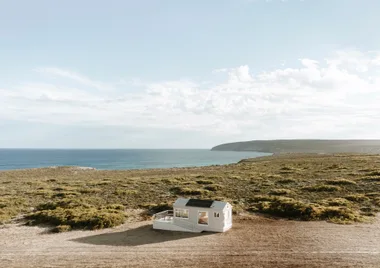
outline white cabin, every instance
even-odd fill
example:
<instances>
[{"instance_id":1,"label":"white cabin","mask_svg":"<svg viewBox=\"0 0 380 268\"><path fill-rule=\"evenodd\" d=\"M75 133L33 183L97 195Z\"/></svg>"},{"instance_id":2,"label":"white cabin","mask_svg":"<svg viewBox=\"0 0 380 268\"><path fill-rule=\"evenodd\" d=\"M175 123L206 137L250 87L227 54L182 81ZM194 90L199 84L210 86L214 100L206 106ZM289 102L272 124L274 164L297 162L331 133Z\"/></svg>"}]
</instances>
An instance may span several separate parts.
<instances>
[{"instance_id":1,"label":"white cabin","mask_svg":"<svg viewBox=\"0 0 380 268\"><path fill-rule=\"evenodd\" d=\"M156 229L176 231L193 232L211 231L212 232L224 232L228 230L232 227L232 206L227 202L208 200L192 199L178 198L173 205L173 210L162 211L154 215L153 228Z\"/></svg>"}]
</instances>

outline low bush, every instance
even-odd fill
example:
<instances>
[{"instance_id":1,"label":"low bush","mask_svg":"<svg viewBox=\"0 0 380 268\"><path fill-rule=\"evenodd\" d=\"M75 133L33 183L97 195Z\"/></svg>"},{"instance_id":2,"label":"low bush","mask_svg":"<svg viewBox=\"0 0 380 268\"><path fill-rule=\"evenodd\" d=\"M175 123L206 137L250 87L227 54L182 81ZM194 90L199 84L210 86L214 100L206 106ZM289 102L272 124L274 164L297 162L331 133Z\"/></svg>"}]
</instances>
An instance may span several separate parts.
<instances>
[{"instance_id":1,"label":"low bush","mask_svg":"<svg viewBox=\"0 0 380 268\"><path fill-rule=\"evenodd\" d=\"M30 220L32 224L49 224L57 226L62 225L66 225L73 229L77 228L82 229L87 229L91 230L98 229L113 227L119 225L123 223L125 218L124 212L117 210L107 209L85 208L80 207L74 208L65 208L57 207L56 209L50 210L44 210L35 212L28 215L26 219Z\"/></svg>"},{"instance_id":2,"label":"low bush","mask_svg":"<svg viewBox=\"0 0 380 268\"><path fill-rule=\"evenodd\" d=\"M205 185L211 184L215 183L211 180L197 180L196 183L198 184Z\"/></svg>"},{"instance_id":3,"label":"low bush","mask_svg":"<svg viewBox=\"0 0 380 268\"><path fill-rule=\"evenodd\" d=\"M147 213L148 215L152 215L162 211L168 210L172 210L173 208L173 204L171 203L162 203L158 204L145 204L140 207L147 209Z\"/></svg>"},{"instance_id":4,"label":"low bush","mask_svg":"<svg viewBox=\"0 0 380 268\"><path fill-rule=\"evenodd\" d=\"M353 195L349 195L345 197L346 199L351 201L358 202L368 201L370 199L366 196L361 194L351 194Z\"/></svg>"},{"instance_id":5,"label":"low bush","mask_svg":"<svg viewBox=\"0 0 380 268\"><path fill-rule=\"evenodd\" d=\"M265 195L256 195L249 199L250 202L254 202L267 201L272 201L276 199L277 197Z\"/></svg>"},{"instance_id":6,"label":"low bush","mask_svg":"<svg viewBox=\"0 0 380 268\"><path fill-rule=\"evenodd\" d=\"M185 188L180 187L176 186L177 187L173 187L169 190L175 194L182 195L200 195L204 193L204 190L198 189L193 189L185 187Z\"/></svg>"},{"instance_id":7,"label":"low bush","mask_svg":"<svg viewBox=\"0 0 380 268\"><path fill-rule=\"evenodd\" d=\"M310 186L302 188L304 190L312 192L332 192L341 190L342 189L338 186L330 185L318 185L314 186Z\"/></svg>"},{"instance_id":8,"label":"low bush","mask_svg":"<svg viewBox=\"0 0 380 268\"><path fill-rule=\"evenodd\" d=\"M370 177L366 177L362 178L363 181L374 182L380 182L380 176L368 176Z\"/></svg>"},{"instance_id":9,"label":"low bush","mask_svg":"<svg viewBox=\"0 0 380 268\"><path fill-rule=\"evenodd\" d=\"M216 184L212 185L208 185L203 188L207 190L210 191L217 191L221 189L222 187L219 185Z\"/></svg>"},{"instance_id":10,"label":"low bush","mask_svg":"<svg viewBox=\"0 0 380 268\"><path fill-rule=\"evenodd\" d=\"M361 221L361 220L352 210L348 208L336 207L325 207L320 213L319 218L322 220L327 220L336 223L350 223L356 221Z\"/></svg>"},{"instance_id":11,"label":"low bush","mask_svg":"<svg viewBox=\"0 0 380 268\"><path fill-rule=\"evenodd\" d=\"M380 176L380 171L379 170L375 170L370 172L367 174L370 176Z\"/></svg>"},{"instance_id":12,"label":"low bush","mask_svg":"<svg viewBox=\"0 0 380 268\"><path fill-rule=\"evenodd\" d=\"M55 198L53 197L63 198L75 196L77 196L81 195L81 193L72 191L62 191L64 192L59 192L53 195L52 197Z\"/></svg>"},{"instance_id":13,"label":"low bush","mask_svg":"<svg viewBox=\"0 0 380 268\"><path fill-rule=\"evenodd\" d=\"M315 204L308 204L289 198L278 198L273 201L269 202L263 202L259 203L257 207L259 212L287 218L291 219L310 220L326 220L337 223L347 223L357 221L361 221L362 219L350 209L343 207L327 207Z\"/></svg>"},{"instance_id":14,"label":"low bush","mask_svg":"<svg viewBox=\"0 0 380 268\"><path fill-rule=\"evenodd\" d=\"M295 183L296 181L295 179L289 178L284 178L286 179L281 179L277 181L278 183L283 184Z\"/></svg>"},{"instance_id":15,"label":"low bush","mask_svg":"<svg viewBox=\"0 0 380 268\"><path fill-rule=\"evenodd\" d=\"M274 189L270 191L269 194L272 195L286 195L291 194L291 190L287 189Z\"/></svg>"},{"instance_id":16,"label":"low bush","mask_svg":"<svg viewBox=\"0 0 380 268\"><path fill-rule=\"evenodd\" d=\"M314 207L293 199L291 198L277 198L272 201L268 201L260 202L257 206L259 212L265 213L273 215L292 219L311 220L318 218L318 213Z\"/></svg>"},{"instance_id":17,"label":"low bush","mask_svg":"<svg viewBox=\"0 0 380 268\"><path fill-rule=\"evenodd\" d=\"M321 204L328 206L346 206L350 205L350 203L347 199L343 198L328 198L330 199L323 200L322 199Z\"/></svg>"},{"instance_id":18,"label":"low bush","mask_svg":"<svg viewBox=\"0 0 380 268\"><path fill-rule=\"evenodd\" d=\"M332 180L328 180L324 183L331 185L356 185L356 182L351 180L345 179L336 179Z\"/></svg>"},{"instance_id":19,"label":"low bush","mask_svg":"<svg viewBox=\"0 0 380 268\"><path fill-rule=\"evenodd\" d=\"M59 225L55 227L52 230L52 232L59 233L63 232L67 232L71 230L71 226L69 225Z\"/></svg>"}]
</instances>

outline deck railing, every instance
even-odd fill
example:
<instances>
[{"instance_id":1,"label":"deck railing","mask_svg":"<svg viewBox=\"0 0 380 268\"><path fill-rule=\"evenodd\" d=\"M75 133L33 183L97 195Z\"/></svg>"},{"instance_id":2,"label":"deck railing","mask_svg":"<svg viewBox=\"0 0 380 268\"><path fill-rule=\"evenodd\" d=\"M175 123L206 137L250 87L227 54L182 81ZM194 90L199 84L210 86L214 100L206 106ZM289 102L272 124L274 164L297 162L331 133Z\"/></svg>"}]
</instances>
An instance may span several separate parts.
<instances>
[{"instance_id":1,"label":"deck railing","mask_svg":"<svg viewBox=\"0 0 380 268\"><path fill-rule=\"evenodd\" d=\"M196 231L198 230L196 224L193 223L187 220L183 219L176 218L175 224L179 226L187 229L191 231Z\"/></svg>"},{"instance_id":2,"label":"deck railing","mask_svg":"<svg viewBox=\"0 0 380 268\"><path fill-rule=\"evenodd\" d=\"M153 219L156 220L172 221L173 219L173 210L167 210L165 211L164 211L157 213L153 215Z\"/></svg>"}]
</instances>

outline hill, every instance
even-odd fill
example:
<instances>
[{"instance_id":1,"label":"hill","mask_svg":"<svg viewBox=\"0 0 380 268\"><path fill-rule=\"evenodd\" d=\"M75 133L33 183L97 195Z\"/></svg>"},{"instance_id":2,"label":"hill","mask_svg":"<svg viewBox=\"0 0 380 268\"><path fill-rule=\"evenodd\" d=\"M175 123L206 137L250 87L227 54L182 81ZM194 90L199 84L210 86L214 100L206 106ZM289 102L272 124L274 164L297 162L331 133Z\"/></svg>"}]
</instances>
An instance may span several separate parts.
<instances>
[{"instance_id":1,"label":"hill","mask_svg":"<svg viewBox=\"0 0 380 268\"><path fill-rule=\"evenodd\" d=\"M214 147L210 150L217 151L251 151L273 153L367 153L376 154L380 153L380 140L329 140L295 139L293 140L257 140L222 144Z\"/></svg>"}]
</instances>

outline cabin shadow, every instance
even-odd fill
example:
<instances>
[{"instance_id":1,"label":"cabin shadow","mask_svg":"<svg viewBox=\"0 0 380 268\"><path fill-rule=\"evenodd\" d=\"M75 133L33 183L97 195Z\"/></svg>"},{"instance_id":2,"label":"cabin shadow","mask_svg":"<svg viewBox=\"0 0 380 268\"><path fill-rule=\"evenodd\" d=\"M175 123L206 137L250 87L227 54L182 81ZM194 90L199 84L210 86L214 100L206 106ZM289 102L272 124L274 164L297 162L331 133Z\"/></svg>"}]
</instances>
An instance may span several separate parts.
<instances>
[{"instance_id":1,"label":"cabin shadow","mask_svg":"<svg viewBox=\"0 0 380 268\"><path fill-rule=\"evenodd\" d=\"M197 237L211 235L216 233L211 232L193 233L173 231L157 230L153 229L152 225L145 225L140 227L120 232L115 232L83 237L71 240L75 242L96 245L123 246L137 246L164 242L177 240Z\"/></svg>"}]
</instances>

